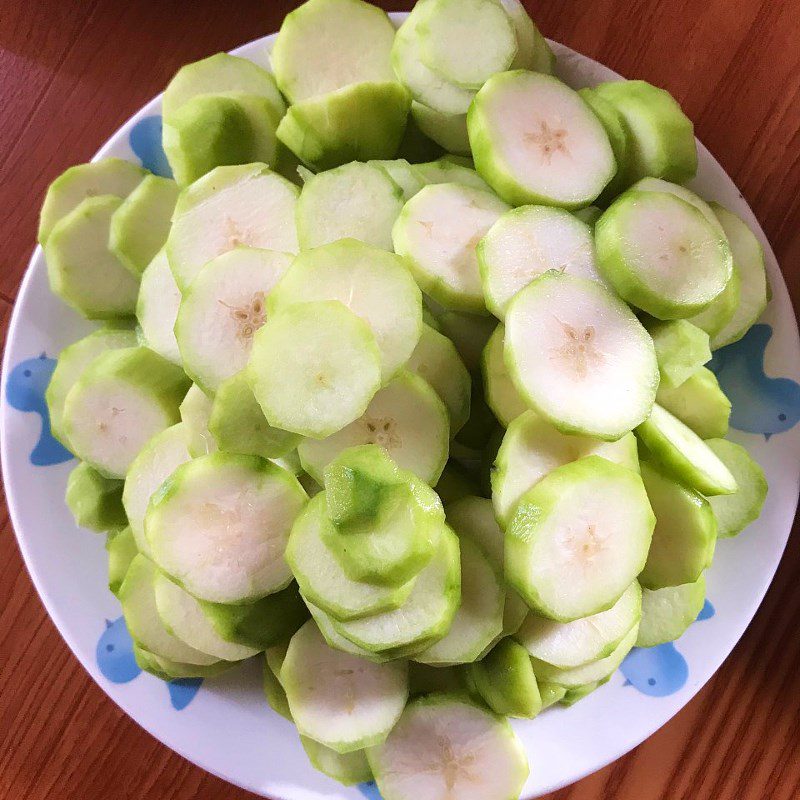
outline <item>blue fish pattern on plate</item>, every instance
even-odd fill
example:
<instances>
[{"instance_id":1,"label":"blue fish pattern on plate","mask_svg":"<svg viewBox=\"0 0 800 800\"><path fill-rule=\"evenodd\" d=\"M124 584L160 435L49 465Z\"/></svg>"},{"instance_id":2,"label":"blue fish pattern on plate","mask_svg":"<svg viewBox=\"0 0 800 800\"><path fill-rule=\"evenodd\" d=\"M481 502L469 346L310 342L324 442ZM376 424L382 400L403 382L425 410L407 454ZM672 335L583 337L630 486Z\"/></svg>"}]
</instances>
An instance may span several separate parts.
<instances>
[{"instance_id":1,"label":"blue fish pattern on plate","mask_svg":"<svg viewBox=\"0 0 800 800\"><path fill-rule=\"evenodd\" d=\"M368 800L382 800L382 796L379 791L374 781L362 783L357 787L363 796Z\"/></svg>"},{"instance_id":2,"label":"blue fish pattern on plate","mask_svg":"<svg viewBox=\"0 0 800 800\"><path fill-rule=\"evenodd\" d=\"M624 660L620 668L626 680L624 685L631 685L643 694L653 697L663 697L673 694L681 689L688 680L689 671L688 664L673 642L663 644L648 648L633 648ZM715 615L715 609L707 599L696 620L701 621L709 619Z\"/></svg>"},{"instance_id":3,"label":"blue fish pattern on plate","mask_svg":"<svg viewBox=\"0 0 800 800\"><path fill-rule=\"evenodd\" d=\"M142 165L151 172L162 177L172 178L173 174L162 146L162 118L159 114L140 119L132 128L129 135L129 144L134 153L139 159Z\"/></svg>"},{"instance_id":4,"label":"blue fish pattern on plate","mask_svg":"<svg viewBox=\"0 0 800 800\"><path fill-rule=\"evenodd\" d=\"M106 620L106 627L99 640L96 649L96 658L98 666L103 676L113 683L118 684L128 683L138 677L142 671L135 659L133 651L133 641L122 616L112 621ZM187 707L195 697L202 684L202 678L184 678L166 682L171 704L174 709L180 711Z\"/></svg>"},{"instance_id":5,"label":"blue fish pattern on plate","mask_svg":"<svg viewBox=\"0 0 800 800\"><path fill-rule=\"evenodd\" d=\"M39 438L29 456L30 463L35 466L48 466L62 463L70 460L74 457L65 447L52 436L49 413L45 397L45 393L57 361L48 357L43 351L38 357L27 359L16 365L9 375L6 384L6 400L11 407L22 412L39 415L41 425Z\"/></svg>"},{"instance_id":6,"label":"blue fish pattern on plate","mask_svg":"<svg viewBox=\"0 0 800 800\"><path fill-rule=\"evenodd\" d=\"M732 404L730 423L731 427L741 431L763 435L767 440L773 435L789 430L800 421L800 384L788 378L767 376L764 369L765 350L773 334L773 328L766 324L756 324L738 341L716 351L709 365Z\"/></svg>"}]
</instances>

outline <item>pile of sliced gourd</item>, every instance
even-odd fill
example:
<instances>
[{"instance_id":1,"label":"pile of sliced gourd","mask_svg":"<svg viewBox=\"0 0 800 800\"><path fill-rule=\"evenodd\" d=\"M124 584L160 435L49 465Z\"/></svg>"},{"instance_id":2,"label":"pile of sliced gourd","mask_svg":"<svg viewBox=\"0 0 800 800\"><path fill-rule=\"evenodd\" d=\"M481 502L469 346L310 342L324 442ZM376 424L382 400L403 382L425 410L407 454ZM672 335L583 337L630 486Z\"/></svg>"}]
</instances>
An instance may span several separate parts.
<instances>
[{"instance_id":1,"label":"pile of sliced gourd","mask_svg":"<svg viewBox=\"0 0 800 800\"><path fill-rule=\"evenodd\" d=\"M551 704L571 705L609 680L630 650L674 640L698 617L717 538L736 535L759 515L768 488L762 471L743 448L725 439L731 405L706 364L713 350L742 337L770 298L761 246L741 218L685 187L698 168L693 126L670 94L643 81L615 81L575 91L553 76L554 56L518 0L421 0L397 31L384 12L360 0L311 0L287 15L270 55L272 71L224 52L179 69L163 96L163 145L175 180L114 158L73 167L51 184L38 230L53 292L100 328L62 351L47 393L53 433L81 460L70 476L65 498L79 525L107 533L110 590L119 597L140 667L165 679L214 675L261 653L266 699L294 723L313 765L344 784L375 779L386 800L504 800L519 796L528 774L526 754L507 718L533 718Z\"/></svg>"}]
</instances>

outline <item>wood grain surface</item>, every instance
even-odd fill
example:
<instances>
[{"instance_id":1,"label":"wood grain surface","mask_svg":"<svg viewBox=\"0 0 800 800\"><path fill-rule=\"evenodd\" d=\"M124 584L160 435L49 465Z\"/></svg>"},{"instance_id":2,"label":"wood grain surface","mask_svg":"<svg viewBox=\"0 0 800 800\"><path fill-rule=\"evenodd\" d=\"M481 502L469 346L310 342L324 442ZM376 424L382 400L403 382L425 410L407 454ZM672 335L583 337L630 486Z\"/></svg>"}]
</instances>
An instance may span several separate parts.
<instances>
[{"instance_id":1,"label":"wood grain surface","mask_svg":"<svg viewBox=\"0 0 800 800\"><path fill-rule=\"evenodd\" d=\"M17 289L34 243L38 209L47 184L67 166L88 159L125 119L160 90L181 64L274 31L295 3L278 0L124 0L0 0L0 328L4 336ZM694 120L698 134L736 181L770 238L798 309L800 293L800 0L540 0L525 3L545 34L599 60L628 77L641 77L671 90ZM207 774L163 747L124 715L87 676L50 623L26 573L0 497L0 800L145 800L242 800L253 797ZM549 798L559 800L794 800L800 796L800 550L796 529L775 581L757 617L721 670L692 703L652 738L614 764ZM384 3L388 11L409 8L410 2Z\"/></svg>"}]
</instances>

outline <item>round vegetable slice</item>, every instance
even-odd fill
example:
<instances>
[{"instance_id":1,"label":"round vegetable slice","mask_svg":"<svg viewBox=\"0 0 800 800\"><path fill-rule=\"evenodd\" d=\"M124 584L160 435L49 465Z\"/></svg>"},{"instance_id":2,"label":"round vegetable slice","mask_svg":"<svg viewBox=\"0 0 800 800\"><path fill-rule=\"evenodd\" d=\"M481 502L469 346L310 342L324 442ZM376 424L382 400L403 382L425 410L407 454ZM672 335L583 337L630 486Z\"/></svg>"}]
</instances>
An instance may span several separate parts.
<instances>
[{"instance_id":1,"label":"round vegetable slice","mask_svg":"<svg viewBox=\"0 0 800 800\"><path fill-rule=\"evenodd\" d=\"M215 453L185 463L176 469L150 502L145 519L145 531L154 559L162 569L198 598L221 603L240 603L256 600L288 585L292 575L283 555L292 525L308 498L295 478L288 471L258 457Z\"/></svg>"},{"instance_id":2,"label":"round vegetable slice","mask_svg":"<svg viewBox=\"0 0 800 800\"><path fill-rule=\"evenodd\" d=\"M471 675L477 690L489 707L497 714L522 718L533 718L542 710L542 701L530 657L526 649L512 639L504 639L496 645L485 658L467 668Z\"/></svg>"},{"instance_id":3,"label":"round vegetable slice","mask_svg":"<svg viewBox=\"0 0 800 800\"><path fill-rule=\"evenodd\" d=\"M522 414L509 425L496 456L491 478L492 500L498 519L504 524L508 524L519 500L525 492L553 470L570 462L589 455L596 455L639 472L636 438L631 432L615 442L608 442L588 437L563 434L534 412L529 411Z\"/></svg>"},{"instance_id":4,"label":"round vegetable slice","mask_svg":"<svg viewBox=\"0 0 800 800\"><path fill-rule=\"evenodd\" d=\"M707 496L733 494L737 488L735 479L726 466L704 442L687 426L659 405L655 404L648 418L636 428L636 433L657 461L684 484Z\"/></svg>"},{"instance_id":5,"label":"round vegetable slice","mask_svg":"<svg viewBox=\"0 0 800 800\"><path fill-rule=\"evenodd\" d=\"M384 448L400 468L408 470L427 483L434 485L441 474L448 456L449 424L447 409L437 394L425 380L408 371L403 371L387 385L376 393L361 416L353 422L327 438L319 440L306 439L299 444L298 450L303 468L321 484L324 468L344 449L358 445L377 444ZM349 362L342 367L347 369L347 379L352 382L353 365ZM280 379L285 382L285 373Z\"/></svg>"},{"instance_id":6,"label":"round vegetable slice","mask_svg":"<svg viewBox=\"0 0 800 800\"><path fill-rule=\"evenodd\" d=\"M602 275L621 297L631 304L660 319L674 319L690 317L701 311L723 292L732 274L733 264L727 240L704 216L695 206L671 193L631 189L616 200L595 224L595 237L599 267Z\"/></svg>"},{"instance_id":7,"label":"round vegetable slice","mask_svg":"<svg viewBox=\"0 0 800 800\"><path fill-rule=\"evenodd\" d=\"M462 313L455 311L445 311L438 319L442 333L452 340L469 372L476 373L480 369L482 353L491 335L497 326L497 322L493 317Z\"/></svg>"},{"instance_id":8,"label":"round vegetable slice","mask_svg":"<svg viewBox=\"0 0 800 800\"><path fill-rule=\"evenodd\" d=\"M354 644L339 633L335 628L333 618L326 612L304 598L307 607L326 641L330 647L380 663L393 660L391 656L386 656L366 650Z\"/></svg>"},{"instance_id":9,"label":"round vegetable slice","mask_svg":"<svg viewBox=\"0 0 800 800\"><path fill-rule=\"evenodd\" d=\"M107 350L134 347L137 343L136 333L126 325L118 327L106 327L95 331L64 348L59 355L45 393L45 397L49 413L51 433L66 446L68 446L66 435L63 431L63 418L64 404L69 391L96 357Z\"/></svg>"},{"instance_id":10,"label":"round vegetable slice","mask_svg":"<svg viewBox=\"0 0 800 800\"><path fill-rule=\"evenodd\" d=\"M657 403L683 422L702 439L721 438L728 434L731 403L722 390L714 373L703 366L688 378L675 389L660 384L656 397Z\"/></svg>"},{"instance_id":11,"label":"round vegetable slice","mask_svg":"<svg viewBox=\"0 0 800 800\"><path fill-rule=\"evenodd\" d=\"M66 503L78 525L97 531L105 531L111 529L118 529L127 525L127 520L121 498L123 485L121 481L104 477L87 463L79 463L70 473L67 483L65 498Z\"/></svg>"},{"instance_id":12,"label":"round vegetable slice","mask_svg":"<svg viewBox=\"0 0 800 800\"><path fill-rule=\"evenodd\" d=\"M385 250L392 250L391 229L404 204L403 192L386 171L374 163L351 162L335 169L320 173L312 177L304 184L296 210L296 218L300 247L305 250L328 244L341 239L355 239Z\"/></svg>"},{"instance_id":13,"label":"round vegetable slice","mask_svg":"<svg viewBox=\"0 0 800 800\"><path fill-rule=\"evenodd\" d=\"M131 464L126 477L122 500L139 551L151 557L150 547L145 534L144 523L147 507L151 497L176 468L191 458L187 448L187 433L185 424L178 423L157 434L145 444Z\"/></svg>"},{"instance_id":14,"label":"round vegetable slice","mask_svg":"<svg viewBox=\"0 0 800 800\"><path fill-rule=\"evenodd\" d=\"M174 332L175 323L181 299L181 295L171 271L165 250L161 249L153 258L142 274L136 309L136 316L139 323L142 342L148 347L173 363L181 365L181 358Z\"/></svg>"},{"instance_id":15,"label":"round vegetable slice","mask_svg":"<svg viewBox=\"0 0 800 800\"><path fill-rule=\"evenodd\" d=\"M192 384L179 407L180 414L186 433L188 450L191 456L195 457L214 452L218 449L215 441L208 428L214 399L208 397L196 384Z\"/></svg>"},{"instance_id":16,"label":"round vegetable slice","mask_svg":"<svg viewBox=\"0 0 800 800\"><path fill-rule=\"evenodd\" d=\"M685 319L664 321L647 319L643 323L653 339L661 379L658 388L674 388L681 385L711 359L708 334L700 328Z\"/></svg>"},{"instance_id":17,"label":"round vegetable slice","mask_svg":"<svg viewBox=\"0 0 800 800\"><path fill-rule=\"evenodd\" d=\"M491 193L454 183L445 183L426 186L407 202L392 231L395 251L406 258L414 276L423 290L444 307L479 313L484 312L485 308L476 251L477 245L489 229L509 207Z\"/></svg>"},{"instance_id":18,"label":"round vegetable slice","mask_svg":"<svg viewBox=\"0 0 800 800\"><path fill-rule=\"evenodd\" d=\"M213 259L203 267L183 294L175 325L175 332L185 371L206 392L215 392L223 381L241 371L247 363L255 332L265 323L267 311L267 297L292 262L291 254L240 246Z\"/></svg>"},{"instance_id":19,"label":"round vegetable slice","mask_svg":"<svg viewBox=\"0 0 800 800\"><path fill-rule=\"evenodd\" d=\"M508 309L505 322L505 360L516 387L531 406L565 433L579 433L609 440L618 439L644 420L650 412L658 384L658 368L652 340L628 307L598 283L549 271L517 294Z\"/></svg>"},{"instance_id":20,"label":"round vegetable slice","mask_svg":"<svg viewBox=\"0 0 800 800\"><path fill-rule=\"evenodd\" d=\"M578 208L594 201L615 174L616 166L612 149L603 126L577 93L555 78L539 73L513 71L494 75L481 88L469 110L467 120L470 143L477 171L504 200L513 205L539 204Z\"/></svg>"},{"instance_id":21,"label":"round vegetable slice","mask_svg":"<svg viewBox=\"0 0 800 800\"><path fill-rule=\"evenodd\" d=\"M299 731L339 753L347 753L382 742L402 714L408 695L408 670L405 662L377 664L354 655L329 647L313 621L309 621L292 637L280 673L293 719Z\"/></svg>"},{"instance_id":22,"label":"round vegetable slice","mask_svg":"<svg viewBox=\"0 0 800 800\"><path fill-rule=\"evenodd\" d=\"M717 536L725 538L737 535L759 517L767 495L768 485L762 468L741 445L722 439L711 439L705 443L725 465L734 477L738 488L733 494L708 498L717 522Z\"/></svg>"},{"instance_id":23,"label":"round vegetable slice","mask_svg":"<svg viewBox=\"0 0 800 800\"><path fill-rule=\"evenodd\" d=\"M460 539L461 570L461 603L445 636L428 648L416 654L413 659L422 663L448 665L460 663L470 663L476 661L502 632L505 595L500 574L478 546L470 539Z\"/></svg>"},{"instance_id":24,"label":"round vegetable slice","mask_svg":"<svg viewBox=\"0 0 800 800\"><path fill-rule=\"evenodd\" d=\"M223 166L215 168L182 191L175 208L172 225L166 246L168 258L177 284L182 291L188 287L206 263L227 251L243 246L296 254L298 248L295 220L295 210L299 189L284 178L273 172L264 164L255 163L238 166Z\"/></svg>"},{"instance_id":25,"label":"round vegetable slice","mask_svg":"<svg viewBox=\"0 0 800 800\"><path fill-rule=\"evenodd\" d=\"M319 771L346 786L371 781L373 777L364 750L357 750L342 754L308 737L300 735L301 743L312 765Z\"/></svg>"},{"instance_id":26,"label":"round vegetable slice","mask_svg":"<svg viewBox=\"0 0 800 800\"><path fill-rule=\"evenodd\" d=\"M505 800L519 796L529 772L525 750L508 722L462 697L443 694L434 694L414 700L408 704L400 719L384 743L368 752L368 758L380 792L384 800L442 800L449 797L465 800Z\"/></svg>"},{"instance_id":27,"label":"round vegetable slice","mask_svg":"<svg viewBox=\"0 0 800 800\"><path fill-rule=\"evenodd\" d=\"M188 380L181 369L145 347L132 347L105 351L92 361L69 391L64 402L63 429L74 453L108 477L124 478L136 455L150 438L179 420L178 405L188 389Z\"/></svg>"},{"instance_id":28,"label":"round vegetable slice","mask_svg":"<svg viewBox=\"0 0 800 800\"><path fill-rule=\"evenodd\" d=\"M131 563L139 552L131 529L127 527L117 532L109 532L105 545L108 555L108 586L111 593L118 597L120 589Z\"/></svg>"},{"instance_id":29,"label":"round vegetable slice","mask_svg":"<svg viewBox=\"0 0 800 800\"><path fill-rule=\"evenodd\" d=\"M524 206L505 213L490 229L478 245L477 252L482 284L487 306L499 319L503 319L511 299L534 279L550 269L602 282L597 268L591 229L568 211L544 206Z\"/></svg>"},{"instance_id":30,"label":"round vegetable slice","mask_svg":"<svg viewBox=\"0 0 800 800\"><path fill-rule=\"evenodd\" d=\"M445 183L454 183L491 193L490 187L471 166L471 162L461 163L467 159L458 160L455 156L445 156L433 162L416 164L415 168L422 177L426 185Z\"/></svg>"},{"instance_id":31,"label":"round vegetable slice","mask_svg":"<svg viewBox=\"0 0 800 800\"><path fill-rule=\"evenodd\" d=\"M504 344L505 328L501 323L495 330L484 348L481 361L485 400L498 420L504 427L508 427L515 419L528 410L528 406L514 385L508 373L504 358Z\"/></svg>"},{"instance_id":32,"label":"round vegetable slice","mask_svg":"<svg viewBox=\"0 0 800 800\"><path fill-rule=\"evenodd\" d=\"M286 551L286 557L303 595L311 603L338 620L351 620L400 607L407 599L413 590L415 578L400 586L380 586L349 578L334 554L326 543L326 528L329 535L337 535L327 513L327 503L325 493L321 492L314 497L293 526Z\"/></svg>"},{"instance_id":33,"label":"round vegetable slice","mask_svg":"<svg viewBox=\"0 0 800 800\"><path fill-rule=\"evenodd\" d=\"M597 456L591 455L555 469L523 495L506 530L506 576L511 585L542 615L561 622L567 622L610 609L645 566L655 521L642 480L636 472Z\"/></svg>"},{"instance_id":34,"label":"round vegetable slice","mask_svg":"<svg viewBox=\"0 0 800 800\"><path fill-rule=\"evenodd\" d=\"M413 100L411 106L412 118L423 133L450 153L470 155L470 148L467 130L466 114L452 114L440 111Z\"/></svg>"},{"instance_id":35,"label":"round vegetable slice","mask_svg":"<svg viewBox=\"0 0 800 800\"><path fill-rule=\"evenodd\" d=\"M303 302L337 300L365 321L373 332L382 356L382 381L387 382L410 357L419 340L422 327L422 313L421 294L402 259L394 254L352 239L345 239L301 253L296 257L290 268L268 299L269 312L279 311L292 304Z\"/></svg>"},{"instance_id":36,"label":"round vegetable slice","mask_svg":"<svg viewBox=\"0 0 800 800\"><path fill-rule=\"evenodd\" d=\"M367 324L338 300L303 303L287 306L279 313L271 313L268 320L255 335L247 370L252 390L270 426L316 438L329 437L359 418L365 411L380 385L381 357L375 338Z\"/></svg>"},{"instance_id":37,"label":"round vegetable slice","mask_svg":"<svg viewBox=\"0 0 800 800\"><path fill-rule=\"evenodd\" d=\"M704 605L706 593L705 577L701 575L695 582L653 590L643 589L642 604L642 616L636 642L637 647L651 647L678 639L698 617Z\"/></svg>"},{"instance_id":38,"label":"round vegetable slice","mask_svg":"<svg viewBox=\"0 0 800 800\"><path fill-rule=\"evenodd\" d=\"M657 589L696 581L704 569L711 565L715 547L717 526L709 501L696 492L679 483L649 463L643 461L641 467L642 478L656 519L656 524L646 563L639 577L640 584L647 589Z\"/></svg>"},{"instance_id":39,"label":"round vegetable slice","mask_svg":"<svg viewBox=\"0 0 800 800\"><path fill-rule=\"evenodd\" d=\"M461 357L450 339L424 323L422 334L414 351L406 364L406 369L420 376L428 382L446 405L450 420L450 436L455 436L467 422L470 414L471 380Z\"/></svg>"},{"instance_id":40,"label":"round vegetable slice","mask_svg":"<svg viewBox=\"0 0 800 800\"><path fill-rule=\"evenodd\" d=\"M511 65L510 69L521 69L552 74L555 64L555 56L547 42L529 16L523 4L518 0L499 0L501 4L510 18L515 29L518 46L517 54Z\"/></svg>"},{"instance_id":41,"label":"round vegetable slice","mask_svg":"<svg viewBox=\"0 0 800 800\"><path fill-rule=\"evenodd\" d=\"M580 666L610 655L634 626L638 624L642 616L642 590L635 580L610 609L572 622L560 623L531 613L515 636L531 656L554 666L566 669Z\"/></svg>"}]
</instances>

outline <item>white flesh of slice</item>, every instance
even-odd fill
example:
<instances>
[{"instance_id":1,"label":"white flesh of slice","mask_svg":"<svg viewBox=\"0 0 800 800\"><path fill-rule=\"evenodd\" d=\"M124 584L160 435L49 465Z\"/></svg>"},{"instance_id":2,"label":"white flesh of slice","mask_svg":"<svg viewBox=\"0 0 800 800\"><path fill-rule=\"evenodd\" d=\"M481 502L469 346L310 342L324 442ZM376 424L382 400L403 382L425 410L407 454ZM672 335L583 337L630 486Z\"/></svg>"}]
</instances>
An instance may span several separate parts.
<instances>
[{"instance_id":1,"label":"white flesh of slice","mask_svg":"<svg viewBox=\"0 0 800 800\"><path fill-rule=\"evenodd\" d=\"M174 332L175 323L181 298L181 294L170 268L165 250L161 249L142 273L136 312L144 343L151 349L173 363L181 365L181 358Z\"/></svg>"}]
</instances>

